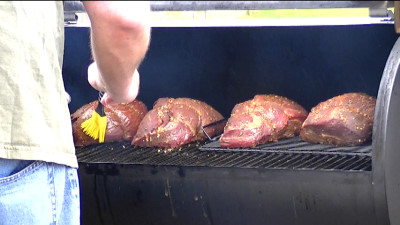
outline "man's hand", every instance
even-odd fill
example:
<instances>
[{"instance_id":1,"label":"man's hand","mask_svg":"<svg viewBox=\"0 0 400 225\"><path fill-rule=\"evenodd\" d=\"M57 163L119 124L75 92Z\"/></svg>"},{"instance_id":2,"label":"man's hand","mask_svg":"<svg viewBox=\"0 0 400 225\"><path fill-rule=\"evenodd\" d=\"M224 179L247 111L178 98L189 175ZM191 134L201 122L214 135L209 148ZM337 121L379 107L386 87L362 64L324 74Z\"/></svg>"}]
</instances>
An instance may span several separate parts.
<instances>
[{"instance_id":1,"label":"man's hand","mask_svg":"<svg viewBox=\"0 0 400 225\"><path fill-rule=\"evenodd\" d=\"M128 103L132 101L137 97L139 89L140 78L137 69L135 71L129 84L126 85L126 88L122 86L118 93L111 93L107 88L98 70L96 62L93 62L88 68L88 80L91 86L98 91L105 92L100 102L104 105L114 105L122 103Z\"/></svg>"}]
</instances>

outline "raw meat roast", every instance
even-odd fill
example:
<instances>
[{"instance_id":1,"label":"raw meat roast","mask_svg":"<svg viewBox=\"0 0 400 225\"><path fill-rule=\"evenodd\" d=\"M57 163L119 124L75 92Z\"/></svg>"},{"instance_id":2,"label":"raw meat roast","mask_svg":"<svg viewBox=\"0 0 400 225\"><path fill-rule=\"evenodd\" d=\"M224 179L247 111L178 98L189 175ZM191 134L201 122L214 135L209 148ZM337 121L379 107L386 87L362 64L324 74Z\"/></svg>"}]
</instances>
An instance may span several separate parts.
<instances>
[{"instance_id":1,"label":"raw meat roast","mask_svg":"<svg viewBox=\"0 0 400 225\"><path fill-rule=\"evenodd\" d=\"M138 100L135 100L127 104L119 104L115 106L104 106L104 112L107 118L107 127L105 135L105 142L122 141L131 141L133 137L136 133L140 122L148 111L144 103ZM86 146L92 144L98 143L98 140L95 140L91 137L85 134L81 128L81 124L86 120L92 116L93 111L97 108L99 101L94 101L83 106L71 115L74 141L75 146Z\"/></svg>"},{"instance_id":2,"label":"raw meat roast","mask_svg":"<svg viewBox=\"0 0 400 225\"><path fill-rule=\"evenodd\" d=\"M331 98L326 101L320 103L312 109L308 117L303 124L300 134L302 140L313 143L336 145L337 146L352 146L361 145L370 140L372 133L373 122L376 99L363 93L348 93Z\"/></svg>"},{"instance_id":3,"label":"raw meat roast","mask_svg":"<svg viewBox=\"0 0 400 225\"><path fill-rule=\"evenodd\" d=\"M244 147L252 147L285 138L293 137L299 133L302 124L309 113L299 104L285 97L274 95L270 95L255 95L254 99L237 104L233 109L230 117L224 129L224 132L221 137L220 142L221 147L229 148Z\"/></svg>"},{"instance_id":4,"label":"raw meat roast","mask_svg":"<svg viewBox=\"0 0 400 225\"><path fill-rule=\"evenodd\" d=\"M201 127L223 119L223 116L217 111L209 105L201 101L188 98L159 98L154 104L153 109L149 111L143 119L139 126L137 133L133 138L132 145L144 147L160 147L175 148L191 142L205 140L206 136L202 130ZM223 125L212 126L206 130L209 135L213 136L222 132L224 123Z\"/></svg>"}]
</instances>

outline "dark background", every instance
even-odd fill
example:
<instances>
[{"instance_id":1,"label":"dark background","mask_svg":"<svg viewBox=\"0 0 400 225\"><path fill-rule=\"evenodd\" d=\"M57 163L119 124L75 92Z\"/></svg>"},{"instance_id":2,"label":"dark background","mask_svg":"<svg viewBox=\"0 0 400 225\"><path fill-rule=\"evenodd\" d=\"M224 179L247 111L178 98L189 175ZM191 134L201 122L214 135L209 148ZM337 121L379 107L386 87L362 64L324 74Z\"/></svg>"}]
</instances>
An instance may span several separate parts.
<instances>
[{"instance_id":1,"label":"dark background","mask_svg":"<svg viewBox=\"0 0 400 225\"><path fill-rule=\"evenodd\" d=\"M394 31L393 25L349 25L345 26L271 27L186 27L182 28L158 27L153 28L149 50L139 69L141 77L140 91L138 99L143 101L150 110L154 102L161 97L188 97L205 101L227 117L235 104L253 98L255 94L265 94L272 93L285 96L296 101L309 110L319 102L346 92L364 92L373 96L377 95L382 74L388 56L398 36ZM71 113L83 105L97 99L97 92L87 83L87 67L91 61L89 42L89 28L66 27L65 52L63 74L66 90L71 96L70 109Z\"/></svg>"}]
</instances>

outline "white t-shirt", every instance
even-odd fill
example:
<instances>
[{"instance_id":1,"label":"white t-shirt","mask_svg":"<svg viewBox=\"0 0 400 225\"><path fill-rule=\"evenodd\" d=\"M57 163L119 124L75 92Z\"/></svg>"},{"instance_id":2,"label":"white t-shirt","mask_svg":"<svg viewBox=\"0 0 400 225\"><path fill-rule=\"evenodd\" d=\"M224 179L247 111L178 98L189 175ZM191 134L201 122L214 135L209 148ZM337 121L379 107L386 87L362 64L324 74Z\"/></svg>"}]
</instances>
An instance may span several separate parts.
<instances>
[{"instance_id":1,"label":"white t-shirt","mask_svg":"<svg viewBox=\"0 0 400 225\"><path fill-rule=\"evenodd\" d=\"M77 159L73 142L72 130L69 110L62 78L62 69L64 45L64 17L62 1L42 1L38 2L20 1L0 1L0 158L31 160L39 160L61 164L73 167L78 167Z\"/></svg>"}]
</instances>

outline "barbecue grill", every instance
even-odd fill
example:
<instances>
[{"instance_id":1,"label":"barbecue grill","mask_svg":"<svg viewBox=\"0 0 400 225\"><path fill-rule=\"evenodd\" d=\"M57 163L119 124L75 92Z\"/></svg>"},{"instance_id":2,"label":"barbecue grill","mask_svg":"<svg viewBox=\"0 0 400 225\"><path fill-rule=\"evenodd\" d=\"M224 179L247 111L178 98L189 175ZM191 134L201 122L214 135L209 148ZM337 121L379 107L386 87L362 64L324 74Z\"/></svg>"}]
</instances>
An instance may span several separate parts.
<instances>
[{"instance_id":1,"label":"barbecue grill","mask_svg":"<svg viewBox=\"0 0 400 225\"><path fill-rule=\"evenodd\" d=\"M399 69L400 63L400 41L394 27L394 18L387 10L394 3L387 1L345 1L315 2L303 1L281 2L275 1L253 2L159 2L152 2L152 10L159 11L229 9L328 8L346 8L369 7L371 17L363 21L347 19L327 24L322 21L286 23L272 23L266 21L244 24L178 24L174 26L162 24L153 26L152 39L148 53L139 70L141 74L141 88L138 98L151 108L154 101L160 97L190 97L207 102L227 118L235 104L252 98L255 94L272 93L291 98L309 110L321 101L346 92L363 92L377 97L372 142L356 147L338 147L306 143L295 137L251 148L224 149L219 146L218 137L186 145L176 149L134 147L128 142L103 143L77 148L81 194L81 224L188 224L194 225L227 224L400 224L400 167L399 161L400 93ZM79 24L77 13L85 12L80 2L65 2L66 38L63 72L65 87L71 98L69 111L73 112L81 106L96 99L98 94L87 82L87 67L90 63L89 26Z\"/></svg>"}]
</instances>

